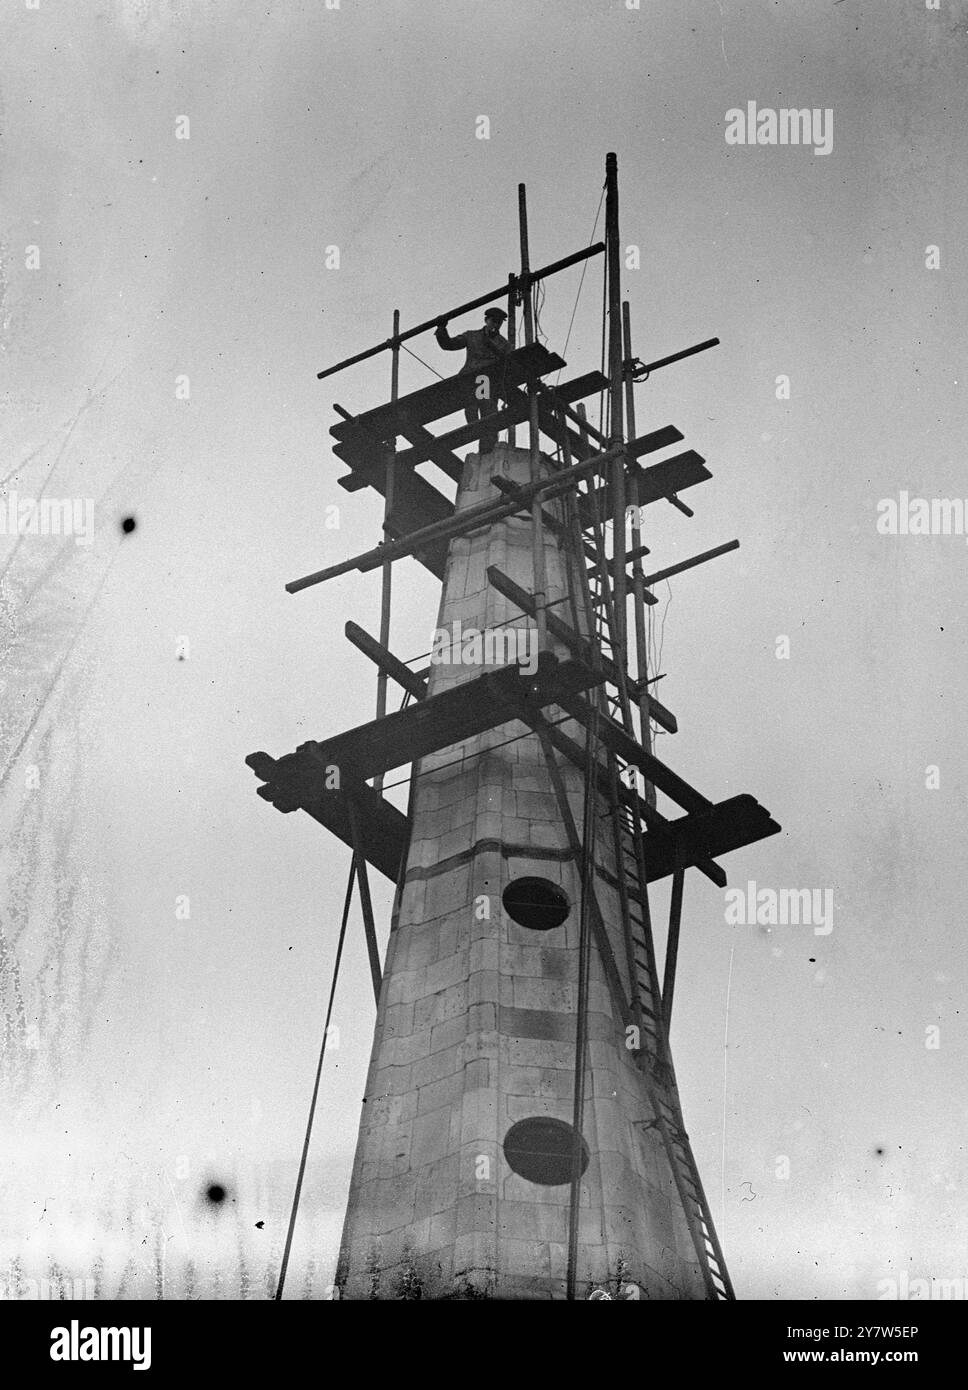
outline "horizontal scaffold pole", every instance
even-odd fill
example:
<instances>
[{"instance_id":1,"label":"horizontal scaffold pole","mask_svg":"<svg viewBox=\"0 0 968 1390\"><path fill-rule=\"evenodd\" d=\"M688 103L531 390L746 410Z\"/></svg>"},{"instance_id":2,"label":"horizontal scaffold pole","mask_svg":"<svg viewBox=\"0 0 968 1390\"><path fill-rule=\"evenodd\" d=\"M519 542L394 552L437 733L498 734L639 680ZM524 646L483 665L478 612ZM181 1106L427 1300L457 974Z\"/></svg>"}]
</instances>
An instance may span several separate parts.
<instances>
[{"instance_id":1,"label":"horizontal scaffold pole","mask_svg":"<svg viewBox=\"0 0 968 1390\"><path fill-rule=\"evenodd\" d=\"M539 495L552 496L570 489L578 480L596 472L627 449L634 454L635 441L629 446L619 445L538 482L521 487L512 499L481 503L411 533L401 540L380 545L369 551L340 563L286 584L286 592L294 593L354 570L366 572L385 563L411 554L430 543L468 532L528 508L533 497Z\"/></svg>"},{"instance_id":2,"label":"horizontal scaffold pole","mask_svg":"<svg viewBox=\"0 0 968 1390\"><path fill-rule=\"evenodd\" d=\"M317 373L317 379L322 379L387 350L391 350L411 338L436 327L442 320L456 317L499 299L505 298L508 293L508 282L504 281L500 287L392 337L377 345ZM536 282L604 251L604 242L591 246L530 273L526 278L514 277L515 287L525 291Z\"/></svg>"},{"instance_id":3,"label":"horizontal scaffold pole","mask_svg":"<svg viewBox=\"0 0 968 1390\"><path fill-rule=\"evenodd\" d=\"M721 344L719 338L712 338L650 363L640 365L634 364L633 374L637 378L644 379L649 373Z\"/></svg>"},{"instance_id":4,"label":"horizontal scaffold pole","mask_svg":"<svg viewBox=\"0 0 968 1390\"><path fill-rule=\"evenodd\" d=\"M549 611L546 618L549 633L563 643L573 655L594 666L595 653L590 642ZM536 610L535 597L515 583L496 566L490 566L486 572L489 584L527 615L533 617ZM646 700L652 717L669 733L674 734L678 731L678 725L672 713L646 691L626 673L625 682ZM614 685L619 685L619 671L614 661L602 655L601 665L607 679Z\"/></svg>"},{"instance_id":5,"label":"horizontal scaffold pole","mask_svg":"<svg viewBox=\"0 0 968 1390\"><path fill-rule=\"evenodd\" d=\"M383 645L355 623L349 620L345 625L344 632L347 639L376 664L379 670L393 679L415 699L422 700L427 694L427 678L413 671L395 656Z\"/></svg>"},{"instance_id":6,"label":"horizontal scaffold pole","mask_svg":"<svg viewBox=\"0 0 968 1390\"><path fill-rule=\"evenodd\" d=\"M726 553L739 549L740 543L738 539L733 540L694 556L655 573L644 577L643 583L650 586Z\"/></svg>"}]
</instances>

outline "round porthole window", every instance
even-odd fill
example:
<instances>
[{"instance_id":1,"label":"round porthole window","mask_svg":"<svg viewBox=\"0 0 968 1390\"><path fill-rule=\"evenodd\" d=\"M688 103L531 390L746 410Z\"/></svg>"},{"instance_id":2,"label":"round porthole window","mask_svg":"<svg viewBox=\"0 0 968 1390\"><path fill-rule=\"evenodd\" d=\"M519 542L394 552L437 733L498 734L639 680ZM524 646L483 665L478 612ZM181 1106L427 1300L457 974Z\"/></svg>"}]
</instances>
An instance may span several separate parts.
<instances>
[{"instance_id":1,"label":"round porthole window","mask_svg":"<svg viewBox=\"0 0 968 1390\"><path fill-rule=\"evenodd\" d=\"M520 877L510 882L503 892L502 901L505 910L513 921L530 930L547 931L558 927L564 922L570 911L570 903L566 894L558 885L539 877Z\"/></svg>"},{"instance_id":2,"label":"round porthole window","mask_svg":"<svg viewBox=\"0 0 968 1390\"><path fill-rule=\"evenodd\" d=\"M534 1183L549 1186L562 1185L571 1181L574 1160L575 1134L573 1126L561 1120L545 1116L539 1116L521 1120L514 1124L505 1136L504 1153L509 1165L515 1173ZM580 1172L584 1173L589 1161L589 1154L586 1142L581 1138Z\"/></svg>"}]
</instances>

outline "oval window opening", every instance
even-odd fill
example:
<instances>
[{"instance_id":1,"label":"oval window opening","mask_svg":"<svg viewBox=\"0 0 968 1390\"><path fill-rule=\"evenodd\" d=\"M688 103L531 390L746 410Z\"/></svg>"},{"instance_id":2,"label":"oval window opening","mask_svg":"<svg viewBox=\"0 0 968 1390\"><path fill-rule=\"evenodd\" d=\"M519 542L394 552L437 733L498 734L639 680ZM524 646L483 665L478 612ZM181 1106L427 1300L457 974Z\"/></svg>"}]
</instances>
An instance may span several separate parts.
<instances>
[{"instance_id":1,"label":"oval window opening","mask_svg":"<svg viewBox=\"0 0 968 1390\"><path fill-rule=\"evenodd\" d=\"M575 1131L573 1126L561 1120L545 1116L526 1118L514 1124L506 1135L503 1148L506 1160L514 1172L533 1183L550 1186L562 1185L571 1182L575 1147ZM581 1138L580 1173L584 1173L589 1161L589 1154L586 1142Z\"/></svg>"},{"instance_id":2,"label":"oval window opening","mask_svg":"<svg viewBox=\"0 0 968 1390\"><path fill-rule=\"evenodd\" d=\"M547 880L535 877L521 877L508 884L501 897L504 908L513 921L530 930L545 931L555 929L564 922L570 911L570 902L564 891L557 885Z\"/></svg>"}]
</instances>

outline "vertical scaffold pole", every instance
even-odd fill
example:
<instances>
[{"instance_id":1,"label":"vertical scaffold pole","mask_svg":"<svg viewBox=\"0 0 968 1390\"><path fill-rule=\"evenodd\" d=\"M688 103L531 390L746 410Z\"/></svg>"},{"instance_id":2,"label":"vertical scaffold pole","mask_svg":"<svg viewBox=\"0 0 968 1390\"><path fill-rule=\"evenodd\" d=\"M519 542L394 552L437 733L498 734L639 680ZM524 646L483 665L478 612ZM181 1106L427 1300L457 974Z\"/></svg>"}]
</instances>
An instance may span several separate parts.
<instances>
[{"instance_id":1,"label":"vertical scaffold pole","mask_svg":"<svg viewBox=\"0 0 968 1390\"><path fill-rule=\"evenodd\" d=\"M646 752L652 753L652 730L645 684L649 678L647 629L644 596L644 572L641 555L636 555L633 565L632 583L634 620L636 643L636 675L641 687L639 701L640 741ZM642 547L641 526L638 504L638 484L634 473L628 487L628 503L632 510L632 550L636 552ZM626 424L629 438L636 438L636 426L633 379L630 371L625 373L625 392ZM623 345L625 362L632 362L630 311L627 301L622 303ZM655 809L656 797L654 785L646 781L644 792L646 801Z\"/></svg>"},{"instance_id":2,"label":"vertical scaffold pole","mask_svg":"<svg viewBox=\"0 0 968 1390\"><path fill-rule=\"evenodd\" d=\"M622 346L619 219L617 159L613 152L606 155L606 223L605 227L608 303L608 361L610 420L610 446L624 443ZM618 659L625 661L626 623L625 458L621 454L612 462L614 593L616 629L614 640Z\"/></svg>"},{"instance_id":3,"label":"vertical scaffold pole","mask_svg":"<svg viewBox=\"0 0 968 1390\"><path fill-rule=\"evenodd\" d=\"M547 650L546 611L546 575L542 500L540 496L533 498L531 507L535 610L539 654ZM534 341L534 317L530 276L526 191L524 183L518 185L521 264L521 280L524 296L524 314L525 342L529 347ZM532 380L528 385L530 413L529 417L530 481L535 484L540 481L540 457L537 389Z\"/></svg>"},{"instance_id":4,"label":"vertical scaffold pole","mask_svg":"<svg viewBox=\"0 0 968 1390\"><path fill-rule=\"evenodd\" d=\"M386 562L382 568L380 643L386 649L390 647L391 594L392 586L392 562ZM387 522L391 514L394 502L395 462L395 441L393 441L386 454L386 482L383 538L387 538ZM400 324L400 311L395 309L393 315L393 343L391 365L391 402L397 402L399 391L399 365L400 347L398 339ZM381 667L378 671L376 716L381 719L386 715L388 679L386 671ZM381 773L374 780L374 788L378 793L382 793L383 777Z\"/></svg>"},{"instance_id":5,"label":"vertical scaffold pole","mask_svg":"<svg viewBox=\"0 0 968 1390\"><path fill-rule=\"evenodd\" d=\"M516 346L516 282L513 273L508 278L507 330L506 334L510 349L513 353ZM513 424L508 427L507 436L508 447L516 447L516 426Z\"/></svg>"}]
</instances>

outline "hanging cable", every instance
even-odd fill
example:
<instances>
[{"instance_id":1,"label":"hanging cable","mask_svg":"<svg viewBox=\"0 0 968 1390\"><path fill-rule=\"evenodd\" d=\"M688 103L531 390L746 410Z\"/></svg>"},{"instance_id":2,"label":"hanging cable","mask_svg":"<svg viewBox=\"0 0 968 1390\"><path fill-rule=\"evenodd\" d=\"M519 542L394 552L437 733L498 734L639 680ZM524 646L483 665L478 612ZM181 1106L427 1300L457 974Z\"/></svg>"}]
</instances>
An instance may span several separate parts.
<instances>
[{"instance_id":1,"label":"hanging cable","mask_svg":"<svg viewBox=\"0 0 968 1390\"><path fill-rule=\"evenodd\" d=\"M608 305L608 261L606 256L603 262L601 325L600 374L605 377ZM606 398L611 395L602 388L599 393L599 432L604 435L608 435L608 426L606 418Z\"/></svg>"},{"instance_id":2,"label":"hanging cable","mask_svg":"<svg viewBox=\"0 0 968 1390\"><path fill-rule=\"evenodd\" d=\"M601 690L597 690L590 702L586 733L581 864L581 894L578 963L578 988L573 1096L573 1163L569 1201L568 1247L566 1274L566 1298L573 1301L576 1295L581 1179L582 1137L587 1059L587 1022L591 943L590 914L597 909L595 889L598 811L596 767L598 756ZM595 666L601 663L603 633L606 615L604 605L595 613L589 592L585 592L586 617ZM604 488L590 497L591 522L599 560L605 556L603 524ZM574 558L581 564L580 530ZM609 580L605 568L602 572L602 593Z\"/></svg>"},{"instance_id":3,"label":"hanging cable","mask_svg":"<svg viewBox=\"0 0 968 1390\"><path fill-rule=\"evenodd\" d=\"M411 783L424 776L455 766L462 766L465 762L466 754L458 758L429 768L422 772L402 779L396 783L384 784L384 791ZM467 761L474 757L478 757L530 737L533 731L529 729L523 734L515 736L492 745L476 754L471 754ZM554 728L571 721L573 716L565 714L561 719L548 722L549 727Z\"/></svg>"},{"instance_id":4,"label":"hanging cable","mask_svg":"<svg viewBox=\"0 0 968 1390\"><path fill-rule=\"evenodd\" d=\"M561 356L565 357L570 340L588 265L587 258L583 263L578 289L573 307ZM605 186L603 182L600 199L591 235L588 243L589 247L594 241L605 195ZM557 387L563 369L559 369L555 383Z\"/></svg>"},{"instance_id":5,"label":"hanging cable","mask_svg":"<svg viewBox=\"0 0 968 1390\"><path fill-rule=\"evenodd\" d=\"M546 290L545 285L542 280L533 289L533 300L535 331L535 336L547 345L548 339L544 332L540 322L540 315L546 301Z\"/></svg>"},{"instance_id":6,"label":"hanging cable","mask_svg":"<svg viewBox=\"0 0 968 1390\"><path fill-rule=\"evenodd\" d=\"M325 1023L308 1117L306 1130L291 1210L289 1224L275 1297L275 1301L281 1300L289 1261L298 1208L307 1160L328 1036L351 903L357 859L354 853L348 880Z\"/></svg>"},{"instance_id":7,"label":"hanging cable","mask_svg":"<svg viewBox=\"0 0 968 1390\"><path fill-rule=\"evenodd\" d=\"M517 613L499 623L489 624L489 630L494 631L519 621L523 614ZM433 649L402 660L402 664L409 666L413 662L429 657L433 654ZM549 610L567 601L567 596L562 598L547 602L540 606L545 610Z\"/></svg>"},{"instance_id":8,"label":"hanging cable","mask_svg":"<svg viewBox=\"0 0 968 1390\"><path fill-rule=\"evenodd\" d=\"M433 373L438 379L442 380L446 379L444 376L410 349L405 344L401 343L403 350Z\"/></svg>"}]
</instances>

